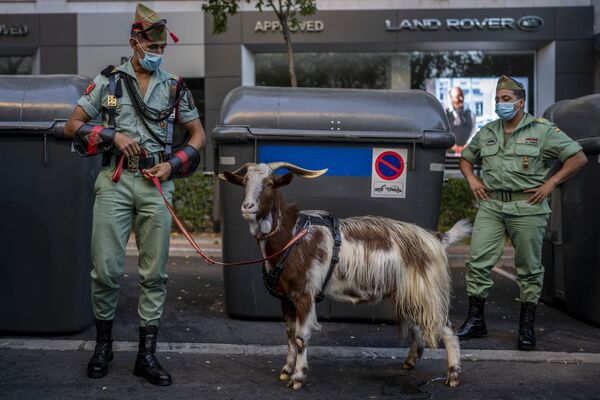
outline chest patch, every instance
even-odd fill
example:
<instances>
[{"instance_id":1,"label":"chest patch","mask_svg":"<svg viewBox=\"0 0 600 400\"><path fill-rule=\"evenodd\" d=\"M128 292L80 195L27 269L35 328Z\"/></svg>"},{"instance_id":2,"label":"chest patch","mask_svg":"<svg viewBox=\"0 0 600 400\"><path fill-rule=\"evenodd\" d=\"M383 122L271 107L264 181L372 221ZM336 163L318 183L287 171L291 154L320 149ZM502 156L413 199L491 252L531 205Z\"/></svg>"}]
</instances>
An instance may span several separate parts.
<instances>
[{"instance_id":1,"label":"chest patch","mask_svg":"<svg viewBox=\"0 0 600 400\"><path fill-rule=\"evenodd\" d=\"M497 139L495 138L489 138L491 139L487 139L486 144L488 146L497 144Z\"/></svg>"},{"instance_id":2,"label":"chest patch","mask_svg":"<svg viewBox=\"0 0 600 400\"><path fill-rule=\"evenodd\" d=\"M539 138L535 137L530 137L532 138L525 138L525 142L526 144L537 145L539 144Z\"/></svg>"}]
</instances>

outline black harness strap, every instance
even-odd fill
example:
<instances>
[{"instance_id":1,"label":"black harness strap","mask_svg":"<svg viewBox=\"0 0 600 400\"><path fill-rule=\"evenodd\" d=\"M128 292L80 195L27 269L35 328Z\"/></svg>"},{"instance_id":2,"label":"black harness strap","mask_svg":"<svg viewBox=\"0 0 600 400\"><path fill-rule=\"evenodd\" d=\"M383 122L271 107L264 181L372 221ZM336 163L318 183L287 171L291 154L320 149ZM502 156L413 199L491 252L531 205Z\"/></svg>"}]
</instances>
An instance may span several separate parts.
<instances>
[{"instance_id":1,"label":"black harness strap","mask_svg":"<svg viewBox=\"0 0 600 400\"><path fill-rule=\"evenodd\" d=\"M341 244L341 236L339 226L339 220L333 215L324 211L320 211L315 213L300 212L295 226L293 230L294 234L301 229L309 229L311 225L326 226L330 229L334 241L333 252L327 273L320 292L316 297L315 302L321 302L325 297L325 291L334 271L336 265L339 261L339 255ZM268 272L263 262L263 282L269 293L273 296L283 300L289 300L285 296L277 292L277 286L281 275L285 267L297 244L297 243L287 249L282 255L275 266Z\"/></svg>"},{"instance_id":2,"label":"black harness strap","mask_svg":"<svg viewBox=\"0 0 600 400\"><path fill-rule=\"evenodd\" d=\"M118 100L122 95L122 90L119 79L118 85L116 84L115 69L114 65L109 65L101 71L102 75L108 78L109 82L106 112L108 127L116 130L116 109L118 104ZM106 166L110 164L112 153L108 151L103 153L102 158L102 165Z\"/></svg>"},{"instance_id":3,"label":"black harness strap","mask_svg":"<svg viewBox=\"0 0 600 400\"><path fill-rule=\"evenodd\" d=\"M165 147L165 152L169 158L173 145L173 126L176 110L181 100L186 92L185 87L182 83L175 81L176 88L173 96L171 97L169 106L164 110L160 111L146 105L135 88L132 77L126 74L121 74L126 89L136 112L143 124L150 134L160 145ZM148 125L147 120L160 123L166 120L167 128L166 140L162 140Z\"/></svg>"}]
</instances>

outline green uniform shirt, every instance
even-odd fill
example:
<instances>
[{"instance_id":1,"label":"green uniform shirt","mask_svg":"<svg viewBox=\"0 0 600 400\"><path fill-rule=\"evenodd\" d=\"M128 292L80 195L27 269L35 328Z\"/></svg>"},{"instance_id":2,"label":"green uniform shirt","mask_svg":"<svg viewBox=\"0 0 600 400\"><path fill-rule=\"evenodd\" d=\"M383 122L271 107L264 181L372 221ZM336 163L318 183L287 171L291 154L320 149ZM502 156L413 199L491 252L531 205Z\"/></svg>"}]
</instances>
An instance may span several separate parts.
<instances>
[{"instance_id":1,"label":"green uniform shirt","mask_svg":"<svg viewBox=\"0 0 600 400\"><path fill-rule=\"evenodd\" d=\"M150 135L134 109L132 102L123 84L121 97L117 99L118 103L116 109L115 123L118 131L137 141L147 152L154 153L165 149ZM146 105L157 110L165 110L169 105L172 83L180 79L175 75L169 74L159 69L152 74L144 98ZM107 102L109 79L100 74L94 78L94 85L92 90L82 96L78 101L78 105L93 119L107 108ZM177 113L178 118L175 122L183 124L199 117L198 111L191 100L189 89L187 94L181 99ZM128 61L116 69L134 78L136 88L141 95L140 88L132 64ZM161 127L159 122L145 121L163 142L166 138L166 123ZM104 113L103 124L108 126L107 113ZM117 82L119 77L117 73Z\"/></svg>"},{"instance_id":2,"label":"green uniform shirt","mask_svg":"<svg viewBox=\"0 0 600 400\"><path fill-rule=\"evenodd\" d=\"M569 137L551 122L542 118L536 118L526 112L513 134L505 136L501 118L496 120L484 126L475 136L470 143L462 152L461 157L473 164L482 162L482 177L485 187L490 190L519 192L541 186L546 180L551 166L550 162L556 159L564 161L583 149L580 145ZM530 204L525 200L506 202L491 199L487 201L480 201L480 206L513 215L531 215L551 212L546 198L542 204Z\"/></svg>"}]
</instances>

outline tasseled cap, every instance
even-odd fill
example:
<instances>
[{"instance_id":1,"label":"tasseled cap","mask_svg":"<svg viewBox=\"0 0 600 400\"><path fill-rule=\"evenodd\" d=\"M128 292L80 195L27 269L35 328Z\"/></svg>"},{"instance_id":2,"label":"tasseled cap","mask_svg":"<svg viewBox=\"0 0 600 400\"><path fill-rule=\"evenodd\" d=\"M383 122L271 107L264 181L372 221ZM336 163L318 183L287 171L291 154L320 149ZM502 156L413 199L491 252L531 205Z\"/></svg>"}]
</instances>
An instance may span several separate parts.
<instances>
[{"instance_id":1,"label":"tasseled cap","mask_svg":"<svg viewBox=\"0 0 600 400\"><path fill-rule=\"evenodd\" d=\"M162 18L153 10L141 3L138 3L136 8L135 15L131 30L131 34L138 34L148 40L158 42L167 40L167 31L175 43L179 41L178 37L167 28L167 20Z\"/></svg>"},{"instance_id":2,"label":"tasseled cap","mask_svg":"<svg viewBox=\"0 0 600 400\"><path fill-rule=\"evenodd\" d=\"M504 89L511 90L515 90L520 91L524 90L524 89L523 85L519 82L508 76L504 75L502 75L498 80L496 88L496 90L500 90Z\"/></svg>"}]
</instances>

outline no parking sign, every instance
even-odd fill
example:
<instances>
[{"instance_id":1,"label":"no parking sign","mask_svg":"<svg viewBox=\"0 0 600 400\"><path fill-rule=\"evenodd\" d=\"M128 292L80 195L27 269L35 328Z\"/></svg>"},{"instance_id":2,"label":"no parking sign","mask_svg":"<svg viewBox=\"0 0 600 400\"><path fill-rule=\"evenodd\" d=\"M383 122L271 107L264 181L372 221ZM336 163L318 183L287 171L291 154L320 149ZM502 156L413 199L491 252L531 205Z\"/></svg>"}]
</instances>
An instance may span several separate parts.
<instances>
[{"instance_id":1,"label":"no parking sign","mask_svg":"<svg viewBox=\"0 0 600 400\"><path fill-rule=\"evenodd\" d=\"M406 171L407 149L385 149L373 148L372 163L372 172L371 197L384 197L405 198L406 184Z\"/></svg>"}]
</instances>

